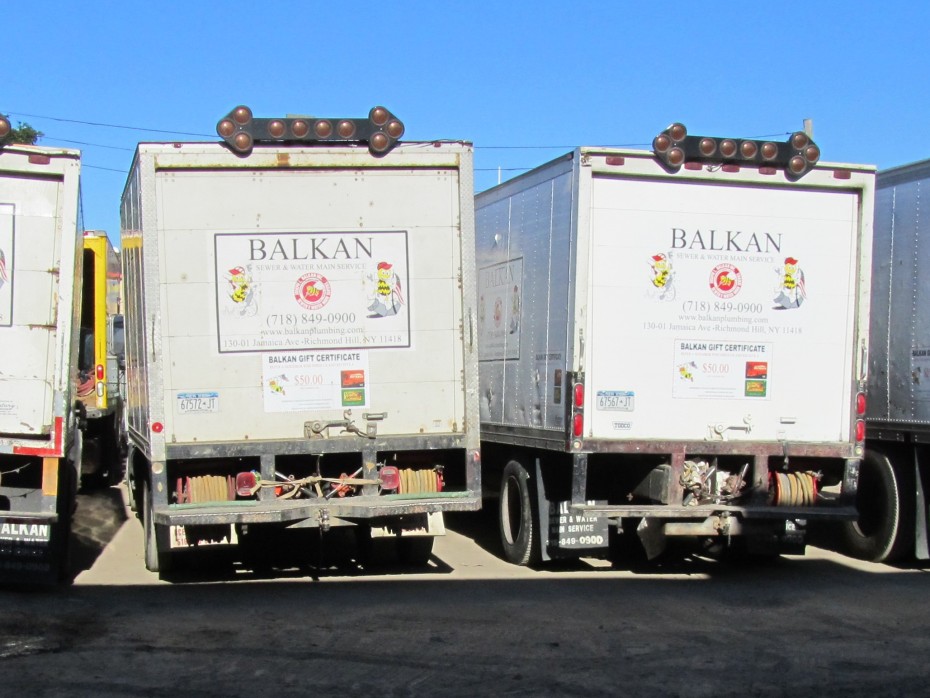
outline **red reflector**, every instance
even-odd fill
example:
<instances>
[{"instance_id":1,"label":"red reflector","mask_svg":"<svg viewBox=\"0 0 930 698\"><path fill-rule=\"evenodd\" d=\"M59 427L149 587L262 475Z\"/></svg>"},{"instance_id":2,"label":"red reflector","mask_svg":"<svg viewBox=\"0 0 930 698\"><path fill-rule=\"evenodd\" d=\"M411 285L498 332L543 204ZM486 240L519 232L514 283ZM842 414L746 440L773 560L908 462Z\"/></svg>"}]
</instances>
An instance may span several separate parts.
<instances>
[{"instance_id":1,"label":"red reflector","mask_svg":"<svg viewBox=\"0 0 930 698\"><path fill-rule=\"evenodd\" d=\"M685 162L684 168L688 170L700 170L703 168L703 164L699 162L695 162Z\"/></svg>"},{"instance_id":2,"label":"red reflector","mask_svg":"<svg viewBox=\"0 0 930 698\"><path fill-rule=\"evenodd\" d=\"M156 433L160 433L163 431L164 427L163 423L158 422L154 422L151 427L153 432Z\"/></svg>"},{"instance_id":3,"label":"red reflector","mask_svg":"<svg viewBox=\"0 0 930 698\"><path fill-rule=\"evenodd\" d=\"M573 437L581 437L583 433L583 414L577 412L573 417Z\"/></svg>"},{"instance_id":4,"label":"red reflector","mask_svg":"<svg viewBox=\"0 0 930 698\"><path fill-rule=\"evenodd\" d=\"M46 155L34 154L29 154L28 160L30 164L45 165L50 164L51 160L50 156Z\"/></svg>"},{"instance_id":5,"label":"red reflector","mask_svg":"<svg viewBox=\"0 0 930 698\"><path fill-rule=\"evenodd\" d=\"M621 166L625 164L625 158L621 156L608 156L606 159L606 164L614 166Z\"/></svg>"},{"instance_id":6,"label":"red reflector","mask_svg":"<svg viewBox=\"0 0 930 698\"><path fill-rule=\"evenodd\" d=\"M381 481L381 488L385 490L394 490L398 488L400 483L400 476L399 469L394 466L383 466L378 474Z\"/></svg>"},{"instance_id":7,"label":"red reflector","mask_svg":"<svg viewBox=\"0 0 930 698\"><path fill-rule=\"evenodd\" d=\"M866 397L864 393L858 393L857 395L856 402L857 414L861 416L865 414L866 408Z\"/></svg>"},{"instance_id":8,"label":"red reflector","mask_svg":"<svg viewBox=\"0 0 930 698\"><path fill-rule=\"evenodd\" d=\"M95 375L98 380L103 380L104 376L104 365L98 364L95 368Z\"/></svg>"},{"instance_id":9,"label":"red reflector","mask_svg":"<svg viewBox=\"0 0 930 698\"><path fill-rule=\"evenodd\" d=\"M777 169L773 167L759 167L759 173L763 175L774 175L777 173Z\"/></svg>"},{"instance_id":10,"label":"red reflector","mask_svg":"<svg viewBox=\"0 0 930 698\"><path fill-rule=\"evenodd\" d=\"M574 406L577 408L581 408L584 403L584 385L581 383L575 383L573 390Z\"/></svg>"},{"instance_id":11,"label":"red reflector","mask_svg":"<svg viewBox=\"0 0 930 698\"><path fill-rule=\"evenodd\" d=\"M722 171L732 173L740 171L740 166L732 164L726 164L721 167Z\"/></svg>"},{"instance_id":12,"label":"red reflector","mask_svg":"<svg viewBox=\"0 0 930 698\"><path fill-rule=\"evenodd\" d=\"M833 173L833 178L838 179L847 180L851 178L851 172L844 170L835 170Z\"/></svg>"},{"instance_id":13,"label":"red reflector","mask_svg":"<svg viewBox=\"0 0 930 698\"><path fill-rule=\"evenodd\" d=\"M856 441L863 441L865 438L865 422L862 420L858 420L856 423Z\"/></svg>"},{"instance_id":14,"label":"red reflector","mask_svg":"<svg viewBox=\"0 0 930 698\"><path fill-rule=\"evenodd\" d=\"M236 475L236 492L238 496L243 497L253 496L257 483L257 479L254 472L241 472Z\"/></svg>"}]
</instances>

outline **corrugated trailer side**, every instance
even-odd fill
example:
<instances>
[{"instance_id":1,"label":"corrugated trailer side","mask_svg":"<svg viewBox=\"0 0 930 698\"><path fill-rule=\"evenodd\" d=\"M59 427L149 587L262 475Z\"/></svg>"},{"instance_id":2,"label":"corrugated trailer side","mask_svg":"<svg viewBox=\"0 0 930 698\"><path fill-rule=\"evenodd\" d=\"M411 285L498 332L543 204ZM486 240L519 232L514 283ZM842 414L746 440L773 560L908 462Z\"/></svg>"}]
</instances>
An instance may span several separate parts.
<instances>
[{"instance_id":1,"label":"corrugated trailer side","mask_svg":"<svg viewBox=\"0 0 930 698\"><path fill-rule=\"evenodd\" d=\"M243 157L221 144L140 144L123 198L123 260L126 308L130 476L138 494L147 533L147 565L163 569L172 552L218 536L247 548L250 541L289 528L327 529L350 524L367 537L395 538L401 554L425 562L444 511L477 509L480 504L478 463L477 350L474 341L472 147L459 143L402 143L378 158L360 147L258 145Z\"/></svg>"},{"instance_id":2,"label":"corrugated trailer side","mask_svg":"<svg viewBox=\"0 0 930 698\"><path fill-rule=\"evenodd\" d=\"M17 582L31 579L62 580L66 572L70 519L74 505L80 457L80 436L77 426L74 384L77 377L77 336L81 294L81 250L79 194L80 152L31 146L7 145L0 149L0 343L3 347L3 367L0 371L0 573Z\"/></svg>"},{"instance_id":3,"label":"corrugated trailer side","mask_svg":"<svg viewBox=\"0 0 930 698\"><path fill-rule=\"evenodd\" d=\"M859 519L844 526L844 539L849 553L866 559L890 562L910 557L930 559L928 540L928 510L926 494L930 481L930 312L930 283L922 272L922 263L930 254L930 219L923 201L930 190L930 160L879 171L876 181L872 292L871 303L866 452L863 462L857 504Z\"/></svg>"}]
</instances>

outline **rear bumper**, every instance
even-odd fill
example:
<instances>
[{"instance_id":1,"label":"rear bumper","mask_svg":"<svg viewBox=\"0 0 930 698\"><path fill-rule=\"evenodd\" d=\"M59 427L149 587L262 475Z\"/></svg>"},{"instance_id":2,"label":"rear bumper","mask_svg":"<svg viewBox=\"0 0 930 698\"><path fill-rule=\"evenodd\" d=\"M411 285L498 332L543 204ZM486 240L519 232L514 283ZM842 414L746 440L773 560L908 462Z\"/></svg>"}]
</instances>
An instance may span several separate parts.
<instances>
[{"instance_id":1,"label":"rear bumper","mask_svg":"<svg viewBox=\"0 0 930 698\"><path fill-rule=\"evenodd\" d=\"M309 526L325 525L333 519L366 520L453 511L478 511L481 507L481 495L465 492L451 492L446 494L417 497L406 497L402 495L389 495L373 497L355 497L340 499L304 499L287 502L277 501L270 502L256 501L224 502L211 505L170 505L166 508L155 508L154 519L156 524L173 526L231 524L288 523Z\"/></svg>"}]
</instances>

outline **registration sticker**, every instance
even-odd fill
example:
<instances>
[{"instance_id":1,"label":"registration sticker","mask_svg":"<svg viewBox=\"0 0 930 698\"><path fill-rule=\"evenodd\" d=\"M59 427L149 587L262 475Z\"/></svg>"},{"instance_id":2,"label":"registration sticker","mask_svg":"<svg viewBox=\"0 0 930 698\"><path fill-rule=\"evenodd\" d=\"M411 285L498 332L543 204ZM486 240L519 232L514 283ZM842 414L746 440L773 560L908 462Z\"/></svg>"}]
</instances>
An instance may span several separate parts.
<instances>
[{"instance_id":1,"label":"registration sticker","mask_svg":"<svg viewBox=\"0 0 930 698\"><path fill-rule=\"evenodd\" d=\"M217 392L198 392L194 393L178 393L177 398L177 406L179 414L202 413L214 413L219 411L219 396Z\"/></svg>"},{"instance_id":2,"label":"registration sticker","mask_svg":"<svg viewBox=\"0 0 930 698\"><path fill-rule=\"evenodd\" d=\"M619 411L634 411L634 392L630 391L597 391L596 396L596 409L600 410Z\"/></svg>"}]
</instances>

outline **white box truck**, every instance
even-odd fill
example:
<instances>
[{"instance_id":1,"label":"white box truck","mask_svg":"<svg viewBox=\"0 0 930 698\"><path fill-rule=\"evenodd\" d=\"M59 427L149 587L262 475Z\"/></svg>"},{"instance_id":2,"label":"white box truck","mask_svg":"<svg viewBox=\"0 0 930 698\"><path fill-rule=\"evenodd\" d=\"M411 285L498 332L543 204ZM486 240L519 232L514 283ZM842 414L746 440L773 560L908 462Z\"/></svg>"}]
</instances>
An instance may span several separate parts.
<instances>
[{"instance_id":1,"label":"white box truck","mask_svg":"<svg viewBox=\"0 0 930 698\"><path fill-rule=\"evenodd\" d=\"M808 521L851 518L864 432L863 418L874 171L871 167L820 163L818 146L802 131L783 143L690 136L681 124L673 124L655 139L653 152L583 147L476 196L476 211L483 482L498 500L500 534L506 558L520 565L560 557L601 554L616 539L618 554L639 538L650 558L662 552L669 536L689 536L715 550L736 542L741 550L765 555L803 550Z\"/></svg>"},{"instance_id":2,"label":"white box truck","mask_svg":"<svg viewBox=\"0 0 930 698\"><path fill-rule=\"evenodd\" d=\"M143 143L138 146L122 199L122 243L126 336L127 414L130 447L127 468L145 528L145 561L150 570L165 571L180 550L218 541L236 542L246 557L290 529L354 526L363 544L377 537L390 542L404 562L425 563L435 535L443 533L443 512L480 508L472 152L470 143L396 143L404 126L384 108L374 108L367 119L255 118L247 107L238 107L216 127L226 143Z\"/></svg>"},{"instance_id":3,"label":"white box truck","mask_svg":"<svg viewBox=\"0 0 930 698\"><path fill-rule=\"evenodd\" d=\"M930 316L927 312L929 282L922 272L922 263L930 253L930 219L920 205L930 187L930 160L879 171L876 180L870 333L870 359L866 421L866 451L860 473L860 486L857 498L858 520L844 524L846 550L855 556L877 561L891 562L907 558L929 559L927 493L930 482Z\"/></svg>"},{"instance_id":4,"label":"white box truck","mask_svg":"<svg viewBox=\"0 0 930 698\"><path fill-rule=\"evenodd\" d=\"M11 582L66 580L71 517L78 483L81 441L74 394L77 375L78 321L81 293L81 248L79 192L80 158L79 151L10 144L0 147L0 360L0 577Z\"/></svg>"}]
</instances>

